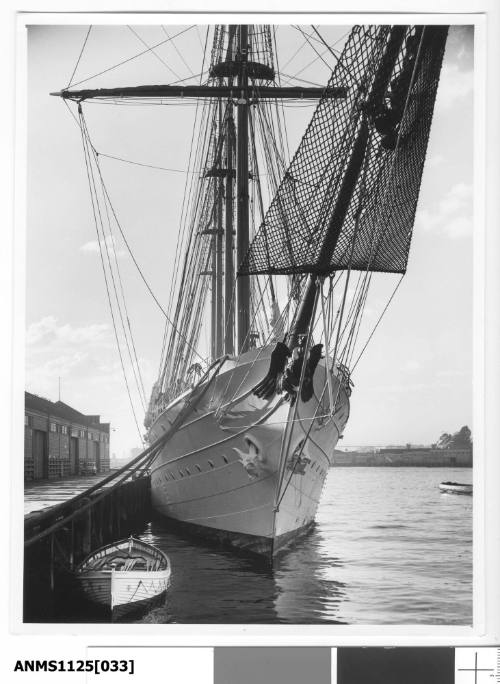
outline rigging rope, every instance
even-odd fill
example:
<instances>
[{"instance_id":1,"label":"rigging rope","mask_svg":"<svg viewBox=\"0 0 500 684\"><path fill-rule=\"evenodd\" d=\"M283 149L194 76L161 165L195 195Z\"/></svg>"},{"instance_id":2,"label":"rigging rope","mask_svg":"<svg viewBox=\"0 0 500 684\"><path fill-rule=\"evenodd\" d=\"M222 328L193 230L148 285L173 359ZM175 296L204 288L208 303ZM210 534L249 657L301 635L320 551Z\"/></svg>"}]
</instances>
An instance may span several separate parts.
<instances>
[{"instance_id":1,"label":"rigging rope","mask_svg":"<svg viewBox=\"0 0 500 684\"><path fill-rule=\"evenodd\" d=\"M356 360L351 370L352 373L357 366L362 356L373 336L381 321L394 297L402 282L405 275L402 275L396 286L393 291L388 301L374 327L361 351Z\"/></svg>"},{"instance_id":2,"label":"rigging rope","mask_svg":"<svg viewBox=\"0 0 500 684\"><path fill-rule=\"evenodd\" d=\"M172 44L177 53L184 64L191 74L191 78L195 76L193 71L188 64L185 59L183 55L179 50L177 46L173 40ZM164 25L160 25L163 31L168 38L170 38L170 36L166 29Z\"/></svg>"},{"instance_id":3,"label":"rigging rope","mask_svg":"<svg viewBox=\"0 0 500 684\"><path fill-rule=\"evenodd\" d=\"M188 339L184 338L182 334L177 329L175 325L170 318L156 296L144 275L135 257L126 237L119 221L105 184L99 165L97 163L97 168L102 184L104 193L110 207L117 226L129 254L141 278L154 301L168 322L183 338L186 343L199 358L203 361L206 361L198 353L191 344ZM95 158L98 156L89 138L89 143ZM79 107L83 121L84 120L82 108L80 103Z\"/></svg>"},{"instance_id":4,"label":"rigging rope","mask_svg":"<svg viewBox=\"0 0 500 684\"><path fill-rule=\"evenodd\" d=\"M107 260L120 320L127 350L135 381L144 412L146 409L146 403L143 383L131 328L122 281L115 249L114 246L114 240L107 204L104 198L104 206L108 224L109 236L111 240L111 251L113 252L115 264L121 289L122 299L131 339L135 360L135 365L125 325L124 318L116 284L110 257L107 237L105 233L103 221L92 166L90 166L91 170L92 180L101 227L102 237L102 243L107 256ZM89 141L88 132L84 121L82 123L87 141ZM101 192L104 196L102 181L101 182ZM102 249L101 244L98 248Z\"/></svg>"},{"instance_id":5,"label":"rigging rope","mask_svg":"<svg viewBox=\"0 0 500 684\"><path fill-rule=\"evenodd\" d=\"M73 88L74 87L106 73L127 63L149 52L153 49L158 47L170 41L192 29L195 25L191 25L179 32L174 36L170 38L164 40L139 53L116 64L109 67L102 71L77 82L73 84Z\"/></svg>"},{"instance_id":6,"label":"rigging rope","mask_svg":"<svg viewBox=\"0 0 500 684\"><path fill-rule=\"evenodd\" d=\"M86 45L92 28L92 24L89 27L85 38L78 58L75 66L66 88L70 87L83 54Z\"/></svg>"},{"instance_id":7,"label":"rigging rope","mask_svg":"<svg viewBox=\"0 0 500 684\"><path fill-rule=\"evenodd\" d=\"M146 411L147 401L144 384L137 353L131 324L120 270L116 250L114 246L114 236L107 203L105 200L104 205L106 214L109 232L111 239L113 256L118 277L124 310L134 357L137 370L137 377L132 359L130 358L137 386L142 400L144 412ZM125 339L127 343L127 347L129 354L129 358L131 356L126 334ZM101 191L104 195L103 191L101 183ZM116 296L116 287L115 294Z\"/></svg>"},{"instance_id":8,"label":"rigging rope","mask_svg":"<svg viewBox=\"0 0 500 684\"><path fill-rule=\"evenodd\" d=\"M195 172L183 169L171 168L158 166L135 161L107 154L100 152L96 152L99 156L129 164L168 172L182 173L184 174L195 173Z\"/></svg>"},{"instance_id":9,"label":"rigging rope","mask_svg":"<svg viewBox=\"0 0 500 684\"><path fill-rule=\"evenodd\" d=\"M143 444L143 437L137 419L123 360L113 308L102 250L99 228L93 190L94 182L90 161L89 142L85 134L83 124L80 127L86 167L90 190L92 207L102 268L105 282L105 287L110 310L117 348L130 404L135 424L142 444Z\"/></svg>"},{"instance_id":10,"label":"rigging rope","mask_svg":"<svg viewBox=\"0 0 500 684\"><path fill-rule=\"evenodd\" d=\"M147 42L129 25L126 25L129 29L148 50L166 67L168 71L174 75L178 80L180 77L163 59L160 55L158 55L154 48L149 46ZM170 40L170 35L169 37L167 33L167 36Z\"/></svg>"},{"instance_id":11,"label":"rigging rope","mask_svg":"<svg viewBox=\"0 0 500 684\"><path fill-rule=\"evenodd\" d=\"M330 72L334 70L329 63L323 58L323 54L330 50L326 50L322 53L319 53L314 46L310 40L311 36L307 34L298 26L294 26L304 37L319 59L326 65Z\"/></svg>"}]
</instances>

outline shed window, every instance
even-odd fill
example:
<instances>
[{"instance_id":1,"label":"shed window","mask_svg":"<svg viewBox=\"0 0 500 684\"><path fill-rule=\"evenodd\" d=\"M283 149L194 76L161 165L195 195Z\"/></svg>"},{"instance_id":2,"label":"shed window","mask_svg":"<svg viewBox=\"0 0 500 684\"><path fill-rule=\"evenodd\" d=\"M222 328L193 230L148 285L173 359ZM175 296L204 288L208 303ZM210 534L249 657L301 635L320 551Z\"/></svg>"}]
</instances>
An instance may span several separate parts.
<instances>
[{"instance_id":1,"label":"shed window","mask_svg":"<svg viewBox=\"0 0 500 684\"><path fill-rule=\"evenodd\" d=\"M52 432L56 432L56 423L50 423L50 431Z\"/></svg>"}]
</instances>

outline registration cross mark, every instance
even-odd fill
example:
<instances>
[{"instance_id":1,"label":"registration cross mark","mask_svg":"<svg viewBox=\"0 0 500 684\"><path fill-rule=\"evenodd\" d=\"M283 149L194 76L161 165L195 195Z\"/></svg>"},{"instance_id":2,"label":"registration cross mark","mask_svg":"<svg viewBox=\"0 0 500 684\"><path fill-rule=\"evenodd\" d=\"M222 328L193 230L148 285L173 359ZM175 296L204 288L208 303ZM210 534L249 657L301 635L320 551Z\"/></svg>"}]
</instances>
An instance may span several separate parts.
<instances>
[{"instance_id":1,"label":"registration cross mark","mask_svg":"<svg viewBox=\"0 0 500 684\"><path fill-rule=\"evenodd\" d=\"M491 668L478 668L478 654L476 650L475 655L475 659L474 668L458 668L458 671L469 672L474 672L474 684L477 684L478 680L478 672L489 672L493 673L495 669ZM494 675L489 675L492 676Z\"/></svg>"}]
</instances>

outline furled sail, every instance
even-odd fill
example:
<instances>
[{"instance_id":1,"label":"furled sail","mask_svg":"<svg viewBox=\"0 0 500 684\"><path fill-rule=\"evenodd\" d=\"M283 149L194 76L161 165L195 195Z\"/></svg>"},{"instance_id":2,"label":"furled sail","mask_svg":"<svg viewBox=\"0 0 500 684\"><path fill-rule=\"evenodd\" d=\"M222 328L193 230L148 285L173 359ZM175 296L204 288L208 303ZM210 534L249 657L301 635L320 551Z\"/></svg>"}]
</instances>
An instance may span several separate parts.
<instances>
[{"instance_id":1,"label":"furled sail","mask_svg":"<svg viewBox=\"0 0 500 684\"><path fill-rule=\"evenodd\" d=\"M417 203L448 27L444 26L357 26L351 32L324 94L341 85L347 89L346 99L322 98L294 157L239 270L240 274L284 274L311 273L326 274L347 268L405 274ZM346 192L348 181L353 186Z\"/></svg>"}]
</instances>

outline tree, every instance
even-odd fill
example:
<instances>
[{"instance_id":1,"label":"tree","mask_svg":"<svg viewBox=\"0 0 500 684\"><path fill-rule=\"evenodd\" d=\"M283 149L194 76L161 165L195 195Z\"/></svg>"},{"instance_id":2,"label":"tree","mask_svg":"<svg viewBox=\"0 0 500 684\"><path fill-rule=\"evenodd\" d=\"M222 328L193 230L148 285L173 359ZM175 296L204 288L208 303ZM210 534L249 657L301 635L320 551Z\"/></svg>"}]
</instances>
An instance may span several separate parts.
<instances>
[{"instance_id":1,"label":"tree","mask_svg":"<svg viewBox=\"0 0 500 684\"><path fill-rule=\"evenodd\" d=\"M460 430L452 434L446 433L446 432L442 434L436 444L436 448L441 449L470 449L472 446L471 431L468 426L463 426Z\"/></svg>"},{"instance_id":2,"label":"tree","mask_svg":"<svg viewBox=\"0 0 500 684\"><path fill-rule=\"evenodd\" d=\"M458 432L453 435L453 440L452 440L454 448L470 448L472 445L471 435L471 431L468 426L463 426Z\"/></svg>"},{"instance_id":3,"label":"tree","mask_svg":"<svg viewBox=\"0 0 500 684\"><path fill-rule=\"evenodd\" d=\"M436 447L439 449L444 449L449 448L450 443L452 439L452 436L448 433L444 432L439 438Z\"/></svg>"}]
</instances>

